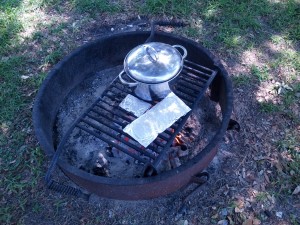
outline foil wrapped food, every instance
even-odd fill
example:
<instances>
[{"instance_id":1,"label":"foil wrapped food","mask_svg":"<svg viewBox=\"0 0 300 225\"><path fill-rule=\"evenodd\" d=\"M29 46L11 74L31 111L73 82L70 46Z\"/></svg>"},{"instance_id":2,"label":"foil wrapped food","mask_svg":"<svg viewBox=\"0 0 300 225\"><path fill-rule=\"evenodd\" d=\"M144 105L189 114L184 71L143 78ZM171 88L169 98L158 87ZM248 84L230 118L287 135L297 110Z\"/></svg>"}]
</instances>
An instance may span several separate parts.
<instances>
[{"instance_id":1,"label":"foil wrapped food","mask_svg":"<svg viewBox=\"0 0 300 225\"><path fill-rule=\"evenodd\" d=\"M135 116L139 117L140 116L151 107L151 104L150 104L139 99L129 94L123 99L119 106L127 111L132 112Z\"/></svg>"},{"instance_id":2,"label":"foil wrapped food","mask_svg":"<svg viewBox=\"0 0 300 225\"><path fill-rule=\"evenodd\" d=\"M126 126L123 131L127 133L142 145L146 147L155 140L159 133L161 133L168 128L174 123L181 117L183 116L191 110L183 101L172 92L160 102L158 103L142 115Z\"/></svg>"}]
</instances>

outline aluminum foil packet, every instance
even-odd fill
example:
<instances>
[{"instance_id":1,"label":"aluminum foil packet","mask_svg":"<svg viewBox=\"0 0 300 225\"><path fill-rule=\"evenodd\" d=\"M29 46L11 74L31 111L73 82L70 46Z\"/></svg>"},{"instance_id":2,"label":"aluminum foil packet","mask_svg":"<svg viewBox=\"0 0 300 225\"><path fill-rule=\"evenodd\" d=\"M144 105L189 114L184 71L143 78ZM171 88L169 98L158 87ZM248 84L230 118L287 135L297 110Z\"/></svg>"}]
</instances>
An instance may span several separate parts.
<instances>
[{"instance_id":1,"label":"aluminum foil packet","mask_svg":"<svg viewBox=\"0 0 300 225\"><path fill-rule=\"evenodd\" d=\"M145 113L124 128L123 131L127 133L142 145L146 147L155 140L159 133L161 133L168 128L174 123L181 117L183 116L191 110L183 101L172 92L170 94Z\"/></svg>"},{"instance_id":2,"label":"aluminum foil packet","mask_svg":"<svg viewBox=\"0 0 300 225\"><path fill-rule=\"evenodd\" d=\"M151 107L151 104L150 104L139 99L129 94L123 99L119 106L127 111L132 112L135 116L139 117L140 116Z\"/></svg>"}]
</instances>

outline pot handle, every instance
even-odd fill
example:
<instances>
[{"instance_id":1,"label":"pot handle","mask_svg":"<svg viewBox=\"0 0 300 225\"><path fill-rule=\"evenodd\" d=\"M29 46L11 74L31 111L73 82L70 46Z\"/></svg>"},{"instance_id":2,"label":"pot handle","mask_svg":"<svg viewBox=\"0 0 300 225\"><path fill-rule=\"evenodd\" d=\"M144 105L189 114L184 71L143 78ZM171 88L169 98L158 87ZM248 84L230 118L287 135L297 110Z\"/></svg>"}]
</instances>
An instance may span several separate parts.
<instances>
[{"instance_id":1,"label":"pot handle","mask_svg":"<svg viewBox=\"0 0 300 225\"><path fill-rule=\"evenodd\" d=\"M187 52L186 48L180 45L174 45L171 47L178 48L179 48L183 50L182 61L186 58L187 54Z\"/></svg>"},{"instance_id":2,"label":"pot handle","mask_svg":"<svg viewBox=\"0 0 300 225\"><path fill-rule=\"evenodd\" d=\"M118 77L119 76L120 81L124 84L129 85L129 87L133 87L138 85L138 82L129 82L125 81L122 77L122 74L126 74L124 70L123 70L119 73Z\"/></svg>"}]
</instances>

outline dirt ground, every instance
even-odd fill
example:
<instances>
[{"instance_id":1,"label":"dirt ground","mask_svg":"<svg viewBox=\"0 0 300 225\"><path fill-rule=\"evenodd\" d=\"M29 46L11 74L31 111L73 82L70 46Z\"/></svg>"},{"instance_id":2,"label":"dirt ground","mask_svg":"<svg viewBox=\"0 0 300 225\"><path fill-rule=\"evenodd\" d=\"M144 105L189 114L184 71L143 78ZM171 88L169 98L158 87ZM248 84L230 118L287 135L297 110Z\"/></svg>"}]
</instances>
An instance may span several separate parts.
<instances>
[{"instance_id":1,"label":"dirt ground","mask_svg":"<svg viewBox=\"0 0 300 225\"><path fill-rule=\"evenodd\" d=\"M292 130L300 132L300 128L293 119L279 113L272 114L263 112L259 109L258 96L265 96L270 83L266 83L266 88L257 84L251 85L233 85L234 107L232 118L240 123L241 128L240 132L234 131L228 131L220 144L218 153L207 169L210 175L209 181L192 193L193 186L186 189L179 190L171 195L152 200L138 201L125 201L105 199L92 194L89 201L65 195L48 190L42 181L38 184L39 195L31 205L26 206L25 213L20 220L24 224L134 224L138 225L165 224L192 225L205 224L241 224L245 225L258 224L300 224L300 201L299 196L285 194L281 189L280 180L284 179L284 175L279 175L284 168L280 160L280 155L277 150L276 140L280 140ZM104 34L135 29L131 21L123 20L123 24L99 26L91 27L85 35L84 40L92 40ZM224 65L231 77L246 69L244 65L236 59L213 52L216 56L221 58ZM71 182L59 172L57 176L61 181Z\"/></svg>"}]
</instances>

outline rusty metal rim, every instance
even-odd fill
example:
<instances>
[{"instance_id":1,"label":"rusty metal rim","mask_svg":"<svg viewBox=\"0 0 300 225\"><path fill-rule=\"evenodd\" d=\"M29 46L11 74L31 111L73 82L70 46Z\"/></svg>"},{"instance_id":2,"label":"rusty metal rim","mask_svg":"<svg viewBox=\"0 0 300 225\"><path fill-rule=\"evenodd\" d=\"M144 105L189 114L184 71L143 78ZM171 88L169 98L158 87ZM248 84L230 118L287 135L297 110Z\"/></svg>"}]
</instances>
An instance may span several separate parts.
<instances>
[{"instance_id":1,"label":"rusty metal rim","mask_svg":"<svg viewBox=\"0 0 300 225\"><path fill-rule=\"evenodd\" d=\"M188 39L182 37L178 37L171 34L164 33L160 33L157 35L166 38L175 39L176 42L184 42L193 45L210 57L210 58L220 70L221 79L223 80L223 84L225 88L226 98L225 96L226 102L225 107L222 111L223 116L221 126L209 144L197 155L187 163L177 168L152 177L144 178L130 178L122 179L101 177L85 172L66 163L60 160L58 164L59 166L67 175L79 180L98 184L103 185L109 185L112 189L114 186L119 187L141 186L139 187L153 183L158 184L164 184L168 182L172 183L171 179L178 179L178 176L184 172L191 170L194 174L193 168L196 168L199 172L207 166L218 151L214 150L226 131L232 110L232 90L231 83L228 78L228 75L222 64L218 61L215 58L209 51L197 43ZM148 36L149 32L140 31L138 32L133 32L121 33L113 35L109 35L101 38L96 41L83 46L72 53L55 66L50 73L39 90L33 110L33 117L34 125L37 137L46 154L50 156L54 154L54 146L42 135L43 131L39 120L40 114L37 104L43 96L43 91L59 69L70 59L86 48L90 47L109 39L112 37L121 38L125 35L141 35ZM176 188L170 187L164 194L174 191L190 182L190 179L183 179L183 182L179 182ZM147 196L141 198L148 198Z\"/></svg>"}]
</instances>

